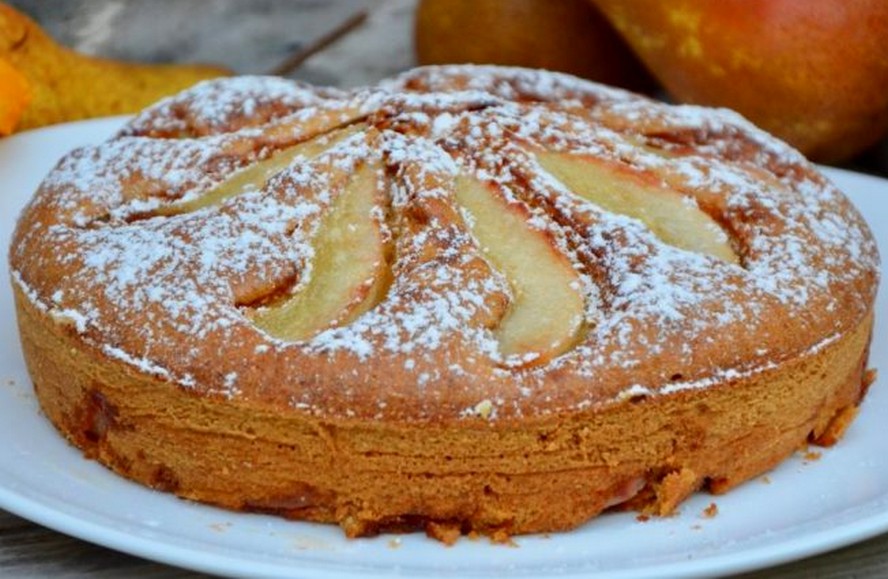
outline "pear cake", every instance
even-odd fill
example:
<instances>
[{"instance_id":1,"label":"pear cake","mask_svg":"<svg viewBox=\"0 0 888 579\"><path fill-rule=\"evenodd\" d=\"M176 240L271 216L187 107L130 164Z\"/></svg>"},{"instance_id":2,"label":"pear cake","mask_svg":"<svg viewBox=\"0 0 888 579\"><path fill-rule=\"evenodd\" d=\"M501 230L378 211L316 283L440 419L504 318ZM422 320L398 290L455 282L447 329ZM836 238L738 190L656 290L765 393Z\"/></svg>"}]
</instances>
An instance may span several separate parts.
<instances>
[{"instance_id":1,"label":"pear cake","mask_svg":"<svg viewBox=\"0 0 888 579\"><path fill-rule=\"evenodd\" d=\"M806 443L831 445L842 436L872 380L867 364L880 259L871 231L843 194L798 153L730 111L668 105L561 74L500 67L445 66L416 69L367 89L321 89L276 78L248 77L208 81L141 112L108 142L71 151L49 174L19 219L9 255L22 345L44 414L71 443L122 476L197 502L303 520L338 523L349 537L416 529L448 542L469 531L498 537L570 529L613 507L667 515L697 489L719 494L773 467Z\"/></svg>"}]
</instances>

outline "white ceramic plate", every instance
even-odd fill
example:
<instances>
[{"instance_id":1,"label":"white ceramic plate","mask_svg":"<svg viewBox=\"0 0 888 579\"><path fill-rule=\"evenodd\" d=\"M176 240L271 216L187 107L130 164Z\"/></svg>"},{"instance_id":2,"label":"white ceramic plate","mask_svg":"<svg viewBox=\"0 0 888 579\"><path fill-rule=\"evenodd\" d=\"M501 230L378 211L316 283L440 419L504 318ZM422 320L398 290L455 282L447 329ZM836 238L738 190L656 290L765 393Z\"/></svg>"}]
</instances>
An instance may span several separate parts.
<instances>
[{"instance_id":1,"label":"white ceramic plate","mask_svg":"<svg viewBox=\"0 0 888 579\"><path fill-rule=\"evenodd\" d=\"M5 254L17 214L45 174L62 154L78 145L97 142L111 134L123 121L119 118L76 123L34 131L0 141L0 245L3 255L0 271L0 507L61 532L136 555L196 570L238 576L374 577L399 573L411 577L475 576L504 574L533 577L578 575L607 577L708 576L751 570L826 551L888 531L888 459L880 416L888 415L888 386L875 384L858 419L838 447L823 451L819 461L793 457L767 476L749 482L722 498L699 494L687 501L675 517L638 522L633 514L608 514L571 533L519 538L513 548L464 539L450 549L419 534L349 541L335 527L286 521L268 516L237 514L183 501L120 479L67 445L39 412L19 348ZM888 248L888 181L833 169L827 172L852 198L872 224L882 248ZM878 297L878 321L871 362L878 367L888 356L888 331L884 322L888 309L888 295L883 288ZM713 501L719 506L716 517L706 518L702 512Z\"/></svg>"}]
</instances>

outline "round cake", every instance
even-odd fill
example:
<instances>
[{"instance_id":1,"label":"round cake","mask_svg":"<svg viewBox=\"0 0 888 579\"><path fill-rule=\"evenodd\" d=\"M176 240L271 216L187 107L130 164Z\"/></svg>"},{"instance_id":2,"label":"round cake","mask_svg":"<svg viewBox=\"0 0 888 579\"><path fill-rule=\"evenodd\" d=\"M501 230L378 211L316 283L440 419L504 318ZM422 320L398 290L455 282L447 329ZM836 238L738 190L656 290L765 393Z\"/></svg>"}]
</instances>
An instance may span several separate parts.
<instances>
[{"instance_id":1,"label":"round cake","mask_svg":"<svg viewBox=\"0 0 888 579\"><path fill-rule=\"evenodd\" d=\"M246 77L208 81L143 111L108 142L71 151L50 173L20 218L9 252L19 326L27 364L44 413L73 445L123 476L186 498L234 509L339 524L349 536L419 528L446 542L468 531L498 536L570 529L612 507L666 515L698 488L719 494L775 466L805 443L833 444L852 420L871 380L866 368L880 258L868 227L844 195L799 154L729 111L669 105L560 74L511 68L450 66L415 69L374 87L348 91L321 89L276 78Z\"/></svg>"}]
</instances>

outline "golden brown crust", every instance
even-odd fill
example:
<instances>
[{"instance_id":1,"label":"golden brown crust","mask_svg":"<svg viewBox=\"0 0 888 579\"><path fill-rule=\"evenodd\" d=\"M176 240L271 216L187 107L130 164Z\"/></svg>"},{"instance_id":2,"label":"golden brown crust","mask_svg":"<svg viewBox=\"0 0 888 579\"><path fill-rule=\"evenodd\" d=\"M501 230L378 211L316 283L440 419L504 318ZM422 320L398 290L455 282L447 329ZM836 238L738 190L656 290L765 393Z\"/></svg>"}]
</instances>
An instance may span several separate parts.
<instances>
[{"instance_id":1,"label":"golden brown crust","mask_svg":"<svg viewBox=\"0 0 888 579\"><path fill-rule=\"evenodd\" d=\"M381 530L420 527L435 535L455 522L461 530L511 534L571 529L616 502L635 498L632 507L662 515L672 512L687 495L702 486L719 494L775 466L808 440L821 441L824 427L853 413L864 391L865 352L873 321L869 315L850 333L820 351L765 372L708 389L704 397L693 391L639 401L628 400L602 411L529 420L520 426L465 424L415 426L315 418L296 414L277 414L192 395L167 382L142 374L82 343L73 331L50 321L17 290L16 299L25 353L39 398L48 417L78 447L126 477L181 496L230 508L340 524L349 536L371 535Z\"/></svg>"},{"instance_id":2,"label":"golden brown crust","mask_svg":"<svg viewBox=\"0 0 888 579\"><path fill-rule=\"evenodd\" d=\"M878 253L866 224L844 196L800 156L730 113L664 105L561 75L485 67L420 68L377 88L349 93L318 91L276 80L230 80L199 88L147 110L108 143L74 152L61 161L22 216L9 254L26 360L46 415L77 447L125 476L181 496L237 509L340 524L350 537L415 526L446 542L458 531L506 534L568 529L617 504L665 515L701 486L720 493L772 467L806 441L832 445L848 425L868 385L865 370L878 274ZM281 338L260 320L322 276L311 268L326 226L353 192L357 174L371 176L367 240L380 244L367 281L354 287L331 322L303 338ZM504 353L506 328L521 303L546 304L526 297L561 275L563 308L578 307L551 339ZM501 232L537 258L530 266L492 248L481 227L501 213L512 219ZM595 188L612 180L640 203L620 204ZM299 154L260 179L249 173L289 151ZM259 179L228 196L234 174ZM557 307L538 319L540 334L559 313ZM493 205L479 207L465 191L475 191ZM532 279L533 270L548 265L545 283ZM698 235L702 246L683 246L685 235Z\"/></svg>"}]
</instances>

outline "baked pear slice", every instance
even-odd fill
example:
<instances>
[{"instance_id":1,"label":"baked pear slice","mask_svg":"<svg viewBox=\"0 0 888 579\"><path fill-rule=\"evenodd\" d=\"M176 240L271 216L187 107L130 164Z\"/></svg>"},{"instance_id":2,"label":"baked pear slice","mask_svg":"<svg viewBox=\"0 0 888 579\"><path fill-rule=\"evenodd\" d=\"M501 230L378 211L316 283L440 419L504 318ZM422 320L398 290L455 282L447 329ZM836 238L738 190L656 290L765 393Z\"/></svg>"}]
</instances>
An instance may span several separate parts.
<instances>
[{"instance_id":1,"label":"baked pear slice","mask_svg":"<svg viewBox=\"0 0 888 579\"><path fill-rule=\"evenodd\" d=\"M627 170L591 157L571 154L547 152L536 152L535 157L544 170L566 186L570 191L610 212L624 215L640 220L659 238L666 243L688 251L709 255L730 263L738 263L739 259L732 246L729 238L717 222L700 208L688 197L676 191L647 182L640 176L632 174Z\"/></svg>"},{"instance_id":2,"label":"baked pear slice","mask_svg":"<svg viewBox=\"0 0 888 579\"><path fill-rule=\"evenodd\" d=\"M584 299L581 280L568 259L556 246L552 238L544 232L533 228L528 224L529 212L523 205L510 203L496 187L467 176L461 176L456 181L455 200L468 213L467 221L473 235L492 266L504 275L511 287L513 299L496 332L500 353L511 363L532 365L544 363L575 346L582 336L584 317Z\"/></svg>"},{"instance_id":3,"label":"baked pear slice","mask_svg":"<svg viewBox=\"0 0 888 579\"><path fill-rule=\"evenodd\" d=\"M219 204L228 199L251 190L260 190L272 176L288 167L301 155L307 161L325 152L347 137L367 127L361 122L330 133L325 134L281 150L264 160L260 161L234 173L225 180L199 197L183 203L169 205L158 209L157 214L168 215L187 213Z\"/></svg>"},{"instance_id":4,"label":"baked pear slice","mask_svg":"<svg viewBox=\"0 0 888 579\"><path fill-rule=\"evenodd\" d=\"M285 341L303 341L328 328L349 323L381 301L390 285L391 277L384 225L373 216L373 210L381 201L377 185L379 166L365 165L354 174L334 202L320 224L312 240L314 252L307 279L290 297L254 311L253 320L256 325L270 335Z\"/></svg>"}]
</instances>

